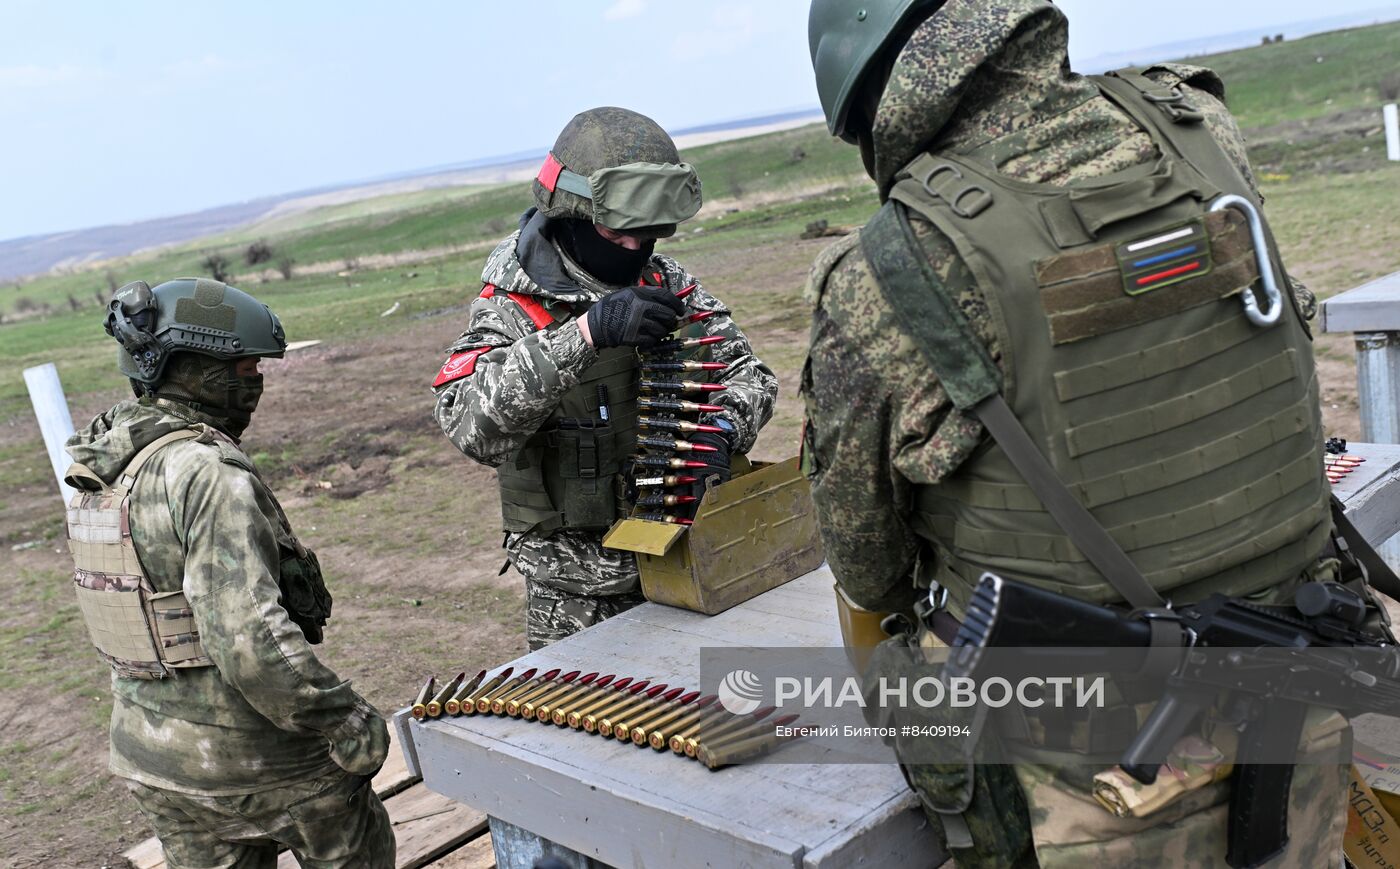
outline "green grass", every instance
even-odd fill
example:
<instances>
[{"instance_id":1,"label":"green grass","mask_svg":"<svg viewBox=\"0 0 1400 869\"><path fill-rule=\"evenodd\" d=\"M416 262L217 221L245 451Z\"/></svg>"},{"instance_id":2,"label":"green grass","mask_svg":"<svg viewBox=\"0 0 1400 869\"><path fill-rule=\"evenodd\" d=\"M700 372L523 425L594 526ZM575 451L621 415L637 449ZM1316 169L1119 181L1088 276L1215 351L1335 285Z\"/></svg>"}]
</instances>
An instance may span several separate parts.
<instances>
[{"instance_id":1,"label":"green grass","mask_svg":"<svg viewBox=\"0 0 1400 869\"><path fill-rule=\"evenodd\" d=\"M1219 73L1226 83L1229 106L1244 129L1319 117L1350 109L1375 108L1378 118L1383 100L1381 90L1388 80L1400 84L1396 58L1400 56L1400 22L1328 33L1221 54L1190 58L1183 62L1209 67Z\"/></svg>"}]
</instances>

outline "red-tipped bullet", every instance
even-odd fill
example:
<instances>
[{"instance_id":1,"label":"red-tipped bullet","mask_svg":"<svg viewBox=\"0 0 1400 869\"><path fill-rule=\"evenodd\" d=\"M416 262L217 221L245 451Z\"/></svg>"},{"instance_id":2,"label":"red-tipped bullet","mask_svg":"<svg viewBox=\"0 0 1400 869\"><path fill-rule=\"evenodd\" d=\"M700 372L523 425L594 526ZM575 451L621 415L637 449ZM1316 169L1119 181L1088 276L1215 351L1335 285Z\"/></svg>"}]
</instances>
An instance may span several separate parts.
<instances>
[{"instance_id":1,"label":"red-tipped bullet","mask_svg":"<svg viewBox=\"0 0 1400 869\"><path fill-rule=\"evenodd\" d=\"M699 284L692 284L675 293L677 298L684 299L693 294L693 293L697 288Z\"/></svg>"},{"instance_id":2,"label":"red-tipped bullet","mask_svg":"<svg viewBox=\"0 0 1400 869\"><path fill-rule=\"evenodd\" d=\"M666 341L644 348L644 352L651 354L659 354L675 352L702 346L708 346L721 343L729 339L724 336L708 336L699 338L674 339Z\"/></svg>"},{"instance_id":3,"label":"red-tipped bullet","mask_svg":"<svg viewBox=\"0 0 1400 869\"><path fill-rule=\"evenodd\" d=\"M717 392L724 391L728 388L724 384L708 383L680 380L654 380L644 379L640 381L641 388L662 392Z\"/></svg>"},{"instance_id":4,"label":"red-tipped bullet","mask_svg":"<svg viewBox=\"0 0 1400 869\"><path fill-rule=\"evenodd\" d=\"M661 399L642 396L637 399L640 408L652 410L660 410L681 413L701 413L706 412L717 413L723 410L723 406L670 399Z\"/></svg>"},{"instance_id":5,"label":"red-tipped bullet","mask_svg":"<svg viewBox=\"0 0 1400 869\"><path fill-rule=\"evenodd\" d=\"M646 513L638 515L636 518L647 521L676 525L686 526L690 526L694 524L693 520L676 517L668 514Z\"/></svg>"},{"instance_id":6,"label":"red-tipped bullet","mask_svg":"<svg viewBox=\"0 0 1400 869\"><path fill-rule=\"evenodd\" d=\"M633 456L634 463L640 466L678 470L687 469L702 469L710 467L707 463L675 458L667 458L655 456Z\"/></svg>"},{"instance_id":7,"label":"red-tipped bullet","mask_svg":"<svg viewBox=\"0 0 1400 869\"><path fill-rule=\"evenodd\" d=\"M691 504L699 501L699 497L691 496L663 495L653 495L640 498L636 501L638 507L667 507Z\"/></svg>"},{"instance_id":8,"label":"red-tipped bullet","mask_svg":"<svg viewBox=\"0 0 1400 869\"><path fill-rule=\"evenodd\" d=\"M661 487L675 487L692 484L698 482L698 478L685 475L664 475L651 477L639 477L634 480L634 485L638 488Z\"/></svg>"},{"instance_id":9,"label":"red-tipped bullet","mask_svg":"<svg viewBox=\"0 0 1400 869\"><path fill-rule=\"evenodd\" d=\"M682 322L688 324L698 323L712 318L718 316L719 312L715 311L702 311L685 318Z\"/></svg>"},{"instance_id":10,"label":"red-tipped bullet","mask_svg":"<svg viewBox=\"0 0 1400 869\"><path fill-rule=\"evenodd\" d=\"M718 448L700 444L695 444L684 440L663 436L643 436L637 438L637 443L642 446L665 450L674 453L681 452L718 453Z\"/></svg>"},{"instance_id":11,"label":"red-tipped bullet","mask_svg":"<svg viewBox=\"0 0 1400 869\"><path fill-rule=\"evenodd\" d=\"M641 367L645 371L668 372L722 371L729 367L728 363L683 361L681 362L644 362Z\"/></svg>"}]
</instances>

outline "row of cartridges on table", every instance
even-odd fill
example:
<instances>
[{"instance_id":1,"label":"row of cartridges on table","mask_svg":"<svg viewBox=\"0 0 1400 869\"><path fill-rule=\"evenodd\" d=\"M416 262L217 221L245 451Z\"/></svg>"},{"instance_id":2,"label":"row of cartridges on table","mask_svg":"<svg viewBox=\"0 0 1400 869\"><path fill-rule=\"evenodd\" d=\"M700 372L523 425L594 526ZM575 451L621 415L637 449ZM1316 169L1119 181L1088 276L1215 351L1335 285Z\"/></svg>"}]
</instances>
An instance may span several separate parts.
<instances>
[{"instance_id":1,"label":"row of cartridges on table","mask_svg":"<svg viewBox=\"0 0 1400 869\"><path fill-rule=\"evenodd\" d=\"M1339 438L1329 438L1325 445L1325 474L1330 484L1335 485L1341 482L1349 475L1356 471L1366 459L1348 452L1347 440Z\"/></svg>"},{"instance_id":2,"label":"row of cartridges on table","mask_svg":"<svg viewBox=\"0 0 1400 869\"><path fill-rule=\"evenodd\" d=\"M792 726L798 715L770 718L775 708L767 707L746 715L734 715L723 708L715 695L701 696L699 692L609 675L552 670L539 675L536 667L512 677L513 668L509 667L489 679L485 670L469 681L464 672L440 687L431 676L419 692L409 712L417 721L447 716L490 715L547 723L661 751L669 748L674 754L697 760L713 770L766 755L791 739Z\"/></svg>"},{"instance_id":3,"label":"row of cartridges on table","mask_svg":"<svg viewBox=\"0 0 1400 869\"><path fill-rule=\"evenodd\" d=\"M663 508L690 505L699 500L697 496L669 494L664 489L694 484L699 478L683 474L669 474L665 472L703 469L709 466L703 459L705 454L716 452L716 448L682 439L681 435L696 433L723 433L723 428L677 418L679 414L718 413L722 406L688 400L686 396L701 397L726 390L723 384L670 378L690 372L719 372L728 369L726 363L689 361L678 358L682 352L721 343L727 339L722 335L694 338L678 338L662 342L641 350L642 370L639 426L645 430L636 443L646 452L633 458L639 493L638 506L651 511L638 514L637 519L689 526L693 520L667 512ZM713 317L715 312L702 311L681 320L686 325ZM606 408L607 398L605 387L599 386L599 408ZM678 298L685 299L694 292L695 284L676 293Z\"/></svg>"}]
</instances>

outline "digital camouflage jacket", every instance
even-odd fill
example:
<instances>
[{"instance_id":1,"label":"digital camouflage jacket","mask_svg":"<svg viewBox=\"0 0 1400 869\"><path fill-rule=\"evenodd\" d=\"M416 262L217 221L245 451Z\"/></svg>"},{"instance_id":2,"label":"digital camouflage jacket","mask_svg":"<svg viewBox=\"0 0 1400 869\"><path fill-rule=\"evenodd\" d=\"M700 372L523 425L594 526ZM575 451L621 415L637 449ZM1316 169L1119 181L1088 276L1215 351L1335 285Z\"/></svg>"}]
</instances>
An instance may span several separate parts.
<instances>
[{"instance_id":1,"label":"digital camouflage jacket","mask_svg":"<svg viewBox=\"0 0 1400 869\"><path fill-rule=\"evenodd\" d=\"M521 230L501 242L488 258L481 281L491 289L471 304L467 330L448 351L460 368L439 373L435 412L437 422L454 445L473 460L495 468L514 456L529 437L539 430L564 395L598 356L584 340L576 320L595 302L613 291L573 264L541 230L542 220L532 208L521 217ZM734 427L734 452L748 452L771 415L777 394L777 378L754 354L748 340L729 315L729 310L673 259L657 253L644 272L649 282L677 291L696 284L686 302L692 310L720 312L703 323L706 333L731 339L711 347L713 360L730 365L718 379L729 388L704 399L725 408L720 415ZM511 534L506 546L524 575L568 595L598 596L631 593L638 588L634 556L601 548L601 534L562 530L551 535ZM557 326L543 330L534 318L542 311ZM521 259L529 261L536 277L528 275Z\"/></svg>"},{"instance_id":2,"label":"digital camouflage jacket","mask_svg":"<svg viewBox=\"0 0 1400 869\"><path fill-rule=\"evenodd\" d=\"M885 612L909 607L916 593L910 576L922 545L907 523L912 487L941 482L978 449L986 436L980 423L958 412L897 323L902 315L885 301L854 234L837 242L820 256L811 273L806 296L814 309L809 356L802 378L807 413L805 456L828 558L838 580L857 605ZM897 60L873 125L873 174L883 198L899 170L924 150L946 150L995 167L1001 174L1020 181L1053 185L1099 177L1156 159L1154 143L1088 79L1069 72L1067 26L1062 13L1043 0L1008 0L994 4L953 0L916 30ZM1254 185L1242 136L1223 102L1223 86L1213 72L1169 63L1147 73L1161 83L1182 85L1190 102L1203 112L1208 129ZM983 294L950 243L919 215L910 213L913 226L936 273L959 304L994 359L1001 361ZM1303 312L1311 318L1316 303L1306 288L1294 286Z\"/></svg>"},{"instance_id":3,"label":"digital camouflage jacket","mask_svg":"<svg viewBox=\"0 0 1400 869\"><path fill-rule=\"evenodd\" d=\"M221 796L259 792L323 776L342 764L372 770L383 762L382 746L370 750L367 734L380 715L335 673L321 663L279 602L279 539L291 535L276 500L244 453L224 441L181 440L157 452L139 474L131 495L129 517L132 539L145 573L158 592L184 590L205 650L214 666L180 670L164 680L112 678L114 703L110 729L112 773L147 785L196 795ZM70 455L110 484L134 455L158 437L196 421L168 401L122 401L72 437L66 446Z\"/></svg>"}]
</instances>

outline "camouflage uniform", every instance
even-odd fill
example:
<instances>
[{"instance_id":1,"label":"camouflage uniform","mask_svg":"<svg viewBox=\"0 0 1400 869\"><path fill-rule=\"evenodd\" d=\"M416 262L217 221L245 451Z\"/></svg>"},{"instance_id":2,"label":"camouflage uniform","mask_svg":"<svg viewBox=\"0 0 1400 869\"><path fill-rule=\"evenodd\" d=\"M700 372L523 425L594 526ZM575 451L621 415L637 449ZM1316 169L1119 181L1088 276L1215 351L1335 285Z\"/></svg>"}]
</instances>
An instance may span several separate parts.
<instances>
[{"instance_id":1,"label":"camouflage uniform","mask_svg":"<svg viewBox=\"0 0 1400 869\"><path fill-rule=\"evenodd\" d=\"M889 306L860 247L858 233L835 243L815 263L806 295L814 309L810 350L802 381L807 417L803 450L828 558L842 588L861 607L881 612L908 611L920 594L909 577L933 553L909 526L912 487L939 483L960 467L986 440L981 423L956 409L899 324L902 313ZM1018 181L1057 185L1099 177L1156 159L1153 141L1088 80L1068 72L1066 20L1047 0L951 1L914 31L897 60L873 121L871 145L862 152L884 198L899 171L925 150L949 151L977 160ZM1223 866L1223 806L1228 785L1214 786L1195 809L1215 804L1215 811L1170 823L1117 821L1080 791L1033 767L1016 768L1029 805L1037 855L1044 866L1086 865L1096 858L1108 865L1158 865L1166 853L1181 858L1171 865ZM1292 856L1277 865L1324 865L1307 859L1340 854L1346 775L1335 767L1299 767L1295 784ZM951 243L915 212L911 224L932 267L997 362L1001 357L985 297ZM1196 67L1165 65L1149 75L1166 85L1180 84L1216 139L1254 185L1241 134L1222 101L1213 75ZM1317 308L1311 292L1294 285L1300 307L1310 319ZM958 854L959 866L981 866L974 855ZM1075 816L1065 808L1085 802L1094 810ZM925 787L918 767L911 770L915 783Z\"/></svg>"},{"instance_id":2,"label":"camouflage uniform","mask_svg":"<svg viewBox=\"0 0 1400 869\"><path fill-rule=\"evenodd\" d=\"M280 551L295 541L282 510L246 455L225 437L178 441L156 453L138 476L130 499L130 534L147 575L158 592L184 590L212 667L185 669L157 681L114 677L110 770L126 781L162 842L170 867L275 866L279 844L291 848L306 866L393 866L394 842L386 812L366 783L387 756L387 736L381 715L344 680L320 663L279 602ZM197 423L219 423L175 401L151 398L121 402L68 441L68 453L110 483L141 448L167 433Z\"/></svg>"},{"instance_id":3,"label":"camouflage uniform","mask_svg":"<svg viewBox=\"0 0 1400 869\"><path fill-rule=\"evenodd\" d=\"M564 394L578 382L579 375L597 360L597 353L583 338L576 320L594 303L614 291L575 265L555 244L535 233L541 219L533 209L521 217L522 230L505 239L489 257L481 279L494 292L472 303L468 328L449 352L480 351L472 375L447 383L437 391L435 418L452 443L474 460L496 468L513 457L546 420ZM642 602L634 555L601 547L602 534L565 529L548 535L532 532L507 534L505 546L511 564L526 578L528 641L535 650ZM704 333L731 339L713 347L712 359L730 366L721 376L728 389L703 399L726 408L720 415L733 429L733 453L750 451L762 426L770 419L777 392L776 376L752 353L752 348L723 303L698 286L686 302L692 310L720 312L702 323ZM657 253L643 273L648 282L676 291L699 283L673 259ZM547 288L528 275L516 243L525 233L529 258L550 259L556 279ZM507 296L516 293L542 303L558 325L539 330L527 311Z\"/></svg>"}]
</instances>

